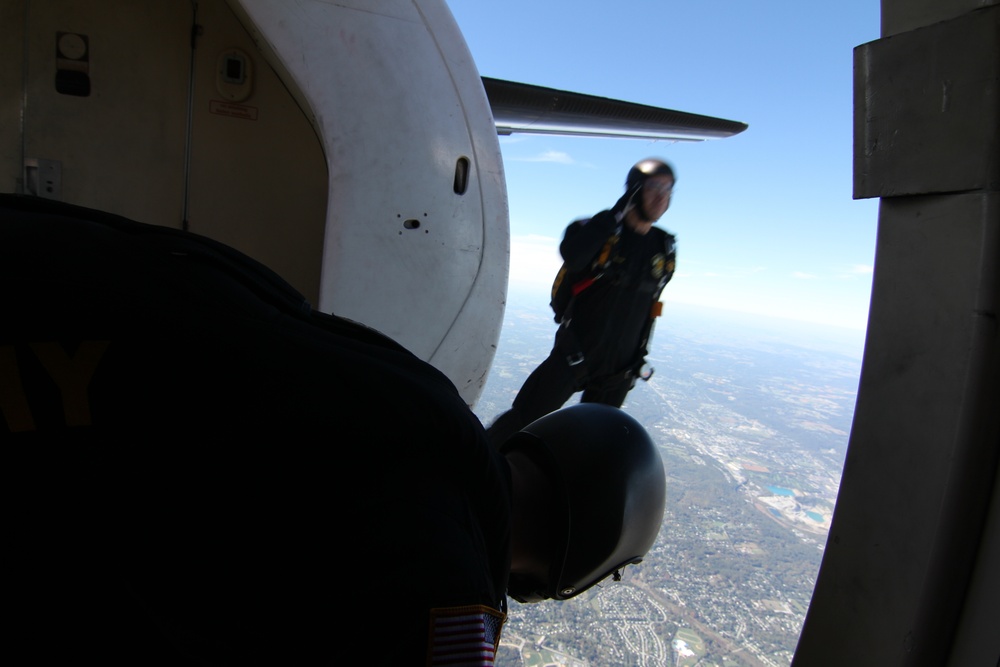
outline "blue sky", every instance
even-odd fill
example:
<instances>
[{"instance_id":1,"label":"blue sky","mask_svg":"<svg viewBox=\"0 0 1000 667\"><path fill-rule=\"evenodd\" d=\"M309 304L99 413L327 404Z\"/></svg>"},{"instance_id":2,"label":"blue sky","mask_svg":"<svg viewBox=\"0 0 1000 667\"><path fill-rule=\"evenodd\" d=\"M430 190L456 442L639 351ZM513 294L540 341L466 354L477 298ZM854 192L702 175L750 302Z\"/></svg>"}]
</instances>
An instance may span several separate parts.
<instances>
[{"instance_id":1,"label":"blue sky","mask_svg":"<svg viewBox=\"0 0 1000 667\"><path fill-rule=\"evenodd\" d=\"M545 299L559 261L557 244L568 222L611 206L622 193L625 174L634 162L653 155L673 163L678 177L673 203L658 224L678 236L678 269L662 300L685 303L864 330L867 320L875 245L878 200L852 200L853 118L853 48L879 37L879 6L877 0L844 0L838 3L812 3L787 0L618 0L506 0L502 3L456 0L449 4L482 75L747 122L750 128L736 137L695 143L616 139L519 135L500 139L508 187L512 239L510 299Z\"/></svg>"}]
</instances>

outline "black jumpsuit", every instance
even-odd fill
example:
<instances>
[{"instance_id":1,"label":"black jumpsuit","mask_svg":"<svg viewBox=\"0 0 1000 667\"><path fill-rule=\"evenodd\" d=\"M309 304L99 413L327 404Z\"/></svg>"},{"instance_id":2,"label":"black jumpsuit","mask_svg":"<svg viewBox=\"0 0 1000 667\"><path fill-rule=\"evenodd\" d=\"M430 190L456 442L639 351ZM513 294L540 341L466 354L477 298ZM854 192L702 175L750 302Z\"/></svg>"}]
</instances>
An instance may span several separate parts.
<instances>
[{"instance_id":1,"label":"black jumpsuit","mask_svg":"<svg viewBox=\"0 0 1000 667\"><path fill-rule=\"evenodd\" d=\"M446 376L379 333L344 319L313 311L285 282L243 255L200 237L43 200L0 195L0 299L6 311L0 327L0 427L8 501L5 601L12 614L8 630L13 649L42 665L92 660L105 665L426 665L433 649L477 648L488 658L503 623L510 561L510 469L486 443L483 427ZM436 643L459 619L477 629L455 644Z\"/></svg>"},{"instance_id":2,"label":"black jumpsuit","mask_svg":"<svg viewBox=\"0 0 1000 667\"><path fill-rule=\"evenodd\" d=\"M605 210L586 221L570 223L560 246L560 252L569 271L586 275L608 238L619 228L619 236L611 251L608 265L601 276L574 298L570 312L560 325L550 354L527 378L513 402L512 408L498 417L487 431L491 446L498 447L511 435L538 418L558 409L577 391L582 391L581 402L595 402L620 407L631 389L646 354L654 307L663 287L673 274L675 258L674 237L656 226L643 236L618 221L612 210Z\"/></svg>"}]
</instances>

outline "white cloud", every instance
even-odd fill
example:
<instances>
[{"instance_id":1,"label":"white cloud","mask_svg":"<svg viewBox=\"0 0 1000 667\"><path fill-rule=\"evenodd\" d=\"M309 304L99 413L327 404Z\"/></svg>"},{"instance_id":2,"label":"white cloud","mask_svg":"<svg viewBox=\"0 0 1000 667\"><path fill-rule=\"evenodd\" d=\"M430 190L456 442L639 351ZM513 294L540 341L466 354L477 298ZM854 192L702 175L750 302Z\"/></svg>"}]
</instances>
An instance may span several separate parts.
<instances>
[{"instance_id":1,"label":"white cloud","mask_svg":"<svg viewBox=\"0 0 1000 667\"><path fill-rule=\"evenodd\" d=\"M510 283L525 287L538 287L548 290L562 262L558 251L559 239L535 234L524 236L510 237Z\"/></svg>"},{"instance_id":2,"label":"white cloud","mask_svg":"<svg viewBox=\"0 0 1000 667\"><path fill-rule=\"evenodd\" d=\"M842 280L850 280L859 277L866 277L870 278L873 274L873 267L870 265L855 265L840 272L836 277Z\"/></svg>"},{"instance_id":3,"label":"white cloud","mask_svg":"<svg viewBox=\"0 0 1000 667\"><path fill-rule=\"evenodd\" d=\"M575 164L575 160L567 153L560 151L553 151L549 150L533 157L512 158L513 161L526 162L542 162L566 164Z\"/></svg>"}]
</instances>

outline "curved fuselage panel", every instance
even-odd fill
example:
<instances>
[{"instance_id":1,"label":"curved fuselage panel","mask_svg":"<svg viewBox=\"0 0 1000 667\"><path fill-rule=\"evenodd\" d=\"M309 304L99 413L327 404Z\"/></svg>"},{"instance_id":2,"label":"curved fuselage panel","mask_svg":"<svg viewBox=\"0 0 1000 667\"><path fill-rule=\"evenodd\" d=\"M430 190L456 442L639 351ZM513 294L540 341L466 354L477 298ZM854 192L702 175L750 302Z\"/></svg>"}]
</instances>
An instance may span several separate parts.
<instances>
[{"instance_id":1,"label":"curved fuselage panel","mask_svg":"<svg viewBox=\"0 0 1000 667\"><path fill-rule=\"evenodd\" d=\"M241 4L265 49L271 51L311 114L322 141L329 170L329 192L323 248L319 308L364 323L392 337L446 373L471 405L478 398L493 358L505 301L508 251L506 193L496 130L479 74L448 8L441 2L326 3L247 0Z\"/></svg>"}]
</instances>

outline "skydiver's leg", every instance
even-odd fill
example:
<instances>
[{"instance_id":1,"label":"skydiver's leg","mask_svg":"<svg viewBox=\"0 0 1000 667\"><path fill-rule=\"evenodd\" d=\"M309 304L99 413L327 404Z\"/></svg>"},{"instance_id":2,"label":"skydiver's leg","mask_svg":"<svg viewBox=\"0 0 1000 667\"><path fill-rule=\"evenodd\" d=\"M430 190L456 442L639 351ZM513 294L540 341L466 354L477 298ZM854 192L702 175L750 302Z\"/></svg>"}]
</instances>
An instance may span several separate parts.
<instances>
[{"instance_id":1,"label":"skydiver's leg","mask_svg":"<svg viewBox=\"0 0 1000 667\"><path fill-rule=\"evenodd\" d=\"M622 406L627 395L634 385L636 379L630 374L626 374L623 378L612 382L604 381L598 386L585 388L581 398L580 402L591 402L603 404L618 408Z\"/></svg>"},{"instance_id":2,"label":"skydiver's leg","mask_svg":"<svg viewBox=\"0 0 1000 667\"><path fill-rule=\"evenodd\" d=\"M511 409L498 417L487 430L487 436L491 445L497 449L512 435L535 420L560 408L572 395L576 390L576 377L566 361L565 355L557 350L553 350L549 357L540 364L527 378L513 402Z\"/></svg>"}]
</instances>

